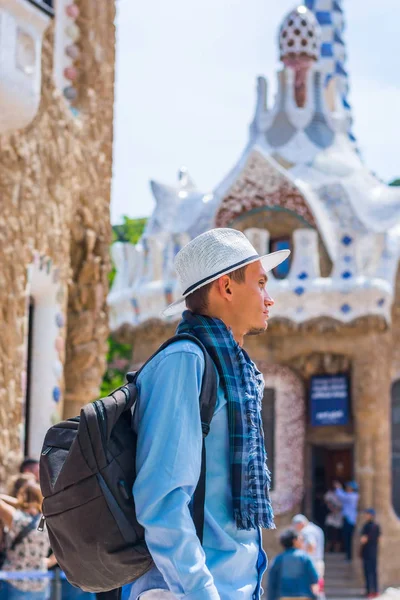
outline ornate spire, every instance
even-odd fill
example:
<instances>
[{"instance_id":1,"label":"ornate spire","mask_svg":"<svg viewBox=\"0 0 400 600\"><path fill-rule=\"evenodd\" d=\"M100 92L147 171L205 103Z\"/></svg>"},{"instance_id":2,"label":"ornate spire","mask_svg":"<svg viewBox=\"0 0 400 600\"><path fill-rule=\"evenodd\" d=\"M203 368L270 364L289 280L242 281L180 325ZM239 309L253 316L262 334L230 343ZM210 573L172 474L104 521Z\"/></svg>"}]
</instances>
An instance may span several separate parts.
<instances>
[{"instance_id":1,"label":"ornate spire","mask_svg":"<svg viewBox=\"0 0 400 600\"><path fill-rule=\"evenodd\" d=\"M284 20L280 30L279 38L280 58L285 65L293 69L295 74L295 92L296 102L298 107L304 107L306 102L307 82L307 74L313 63L319 60L321 39L321 31L314 13L302 5L289 13Z\"/></svg>"},{"instance_id":2,"label":"ornate spire","mask_svg":"<svg viewBox=\"0 0 400 600\"><path fill-rule=\"evenodd\" d=\"M352 121L351 107L348 100L349 86L349 78L345 67L346 57L346 50L343 38L343 33L345 25L342 4L342 0L304 0L304 5L314 13L322 30L322 41L320 52L319 66L326 74L326 83L335 78L337 91L342 101L343 109L348 118L348 133L350 138L354 141L354 137L351 131Z\"/></svg>"},{"instance_id":3,"label":"ornate spire","mask_svg":"<svg viewBox=\"0 0 400 600\"><path fill-rule=\"evenodd\" d=\"M287 58L300 56L314 60L318 60L320 53L320 41L321 33L314 13L308 10L305 6L301 5L296 8L287 15L282 24L279 35L279 39L280 57L283 61Z\"/></svg>"}]
</instances>

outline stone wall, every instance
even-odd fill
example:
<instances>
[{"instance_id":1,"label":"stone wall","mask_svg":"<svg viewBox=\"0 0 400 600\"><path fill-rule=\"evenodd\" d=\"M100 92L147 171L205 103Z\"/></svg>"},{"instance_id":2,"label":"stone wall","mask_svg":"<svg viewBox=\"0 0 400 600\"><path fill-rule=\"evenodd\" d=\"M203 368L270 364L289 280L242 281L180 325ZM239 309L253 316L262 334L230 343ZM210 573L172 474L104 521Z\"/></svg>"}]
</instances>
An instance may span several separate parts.
<instances>
[{"instance_id":1,"label":"stone wall","mask_svg":"<svg viewBox=\"0 0 400 600\"><path fill-rule=\"evenodd\" d=\"M112 132L114 63L114 2L110 0L81 0L79 24L82 33L79 43L82 53L79 88L79 118L74 118L53 83L52 74L53 44L53 27L49 28L44 41L42 59L42 99L38 115L28 128L0 138L0 195L2 210L0 214L0 309L2 327L0 337L0 481L13 469L21 457L20 426L23 418L24 389L21 374L25 370L26 351L26 308L27 266L32 262L35 251L50 258L58 268L60 281L66 292L63 302L67 320L67 363L65 373L65 410L69 413L72 403L83 403L96 395L105 365L105 345L107 334L106 298L110 235L109 207L112 152Z\"/></svg>"},{"instance_id":2,"label":"stone wall","mask_svg":"<svg viewBox=\"0 0 400 600\"><path fill-rule=\"evenodd\" d=\"M86 43L85 50L82 54L79 96L79 107L84 117L84 126L81 132L81 140L91 140L85 144L82 156L80 190L72 227L71 254L71 278L69 284L68 324L65 405L65 417L76 415L81 405L97 397L100 381L106 367L106 360L108 329L108 314L106 300L110 267L109 249L111 240L111 234L109 210L112 169L113 116L114 86L115 37L114 26L115 9L113 1L107 0L96 2L85 0L81 2L79 25Z\"/></svg>"}]
</instances>

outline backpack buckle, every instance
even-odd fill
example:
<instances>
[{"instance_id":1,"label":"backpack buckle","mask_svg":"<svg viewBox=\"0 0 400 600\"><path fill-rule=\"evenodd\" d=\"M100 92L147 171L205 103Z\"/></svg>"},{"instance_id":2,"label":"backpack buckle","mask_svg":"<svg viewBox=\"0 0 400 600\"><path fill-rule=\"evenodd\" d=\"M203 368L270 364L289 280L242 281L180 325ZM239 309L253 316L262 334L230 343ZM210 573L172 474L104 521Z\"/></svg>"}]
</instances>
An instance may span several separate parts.
<instances>
[{"instance_id":1,"label":"backpack buckle","mask_svg":"<svg viewBox=\"0 0 400 600\"><path fill-rule=\"evenodd\" d=\"M137 376L137 372L128 372L126 375L127 382L130 383L135 383L135 381Z\"/></svg>"}]
</instances>

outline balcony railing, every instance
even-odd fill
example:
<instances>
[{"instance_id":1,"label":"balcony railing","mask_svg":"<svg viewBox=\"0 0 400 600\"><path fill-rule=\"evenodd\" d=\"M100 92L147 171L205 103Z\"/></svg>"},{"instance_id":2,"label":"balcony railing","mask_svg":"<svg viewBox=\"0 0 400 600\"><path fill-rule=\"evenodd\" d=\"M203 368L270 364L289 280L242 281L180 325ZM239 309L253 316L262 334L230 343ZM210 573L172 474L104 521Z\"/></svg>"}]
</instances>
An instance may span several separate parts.
<instances>
[{"instance_id":1,"label":"balcony railing","mask_svg":"<svg viewBox=\"0 0 400 600\"><path fill-rule=\"evenodd\" d=\"M51 16L54 16L54 6L55 0L26 0L28 1L36 6L47 14Z\"/></svg>"}]
</instances>

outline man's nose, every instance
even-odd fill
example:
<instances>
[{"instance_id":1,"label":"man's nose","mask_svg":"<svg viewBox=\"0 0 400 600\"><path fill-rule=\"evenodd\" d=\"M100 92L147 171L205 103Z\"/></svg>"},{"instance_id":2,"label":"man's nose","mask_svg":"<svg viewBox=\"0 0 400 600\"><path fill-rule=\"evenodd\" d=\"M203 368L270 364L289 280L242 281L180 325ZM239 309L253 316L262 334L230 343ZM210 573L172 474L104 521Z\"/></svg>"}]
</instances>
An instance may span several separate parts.
<instances>
[{"instance_id":1,"label":"man's nose","mask_svg":"<svg viewBox=\"0 0 400 600\"><path fill-rule=\"evenodd\" d=\"M274 301L270 295L269 296L268 292L265 292L265 297L264 301L265 305L269 307L274 305Z\"/></svg>"}]
</instances>

